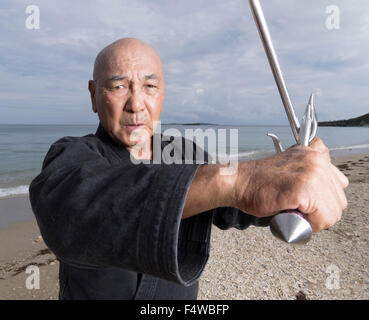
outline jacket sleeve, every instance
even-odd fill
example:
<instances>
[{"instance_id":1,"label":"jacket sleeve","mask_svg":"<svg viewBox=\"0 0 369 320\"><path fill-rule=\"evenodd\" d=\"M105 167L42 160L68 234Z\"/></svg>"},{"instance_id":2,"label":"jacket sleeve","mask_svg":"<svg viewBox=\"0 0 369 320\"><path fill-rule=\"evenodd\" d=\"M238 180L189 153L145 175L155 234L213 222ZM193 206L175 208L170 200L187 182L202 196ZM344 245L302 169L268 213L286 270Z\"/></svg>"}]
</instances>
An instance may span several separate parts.
<instances>
[{"instance_id":1,"label":"jacket sleeve","mask_svg":"<svg viewBox=\"0 0 369 320\"><path fill-rule=\"evenodd\" d=\"M261 227L265 227L270 225L270 221L273 217L266 217L260 218L246 213L238 209L230 207L222 207L214 209L213 224L222 230L226 230L232 227L241 230L247 229L250 225Z\"/></svg>"},{"instance_id":2,"label":"jacket sleeve","mask_svg":"<svg viewBox=\"0 0 369 320\"><path fill-rule=\"evenodd\" d=\"M183 207L189 187L199 165L167 165L119 163L111 164L97 147L79 138L66 137L52 145L44 161L42 171L30 184L30 201L44 241L55 254L59 260L78 267L93 268L109 267L113 266L148 274L186 285L192 284L201 274L209 255L209 242L212 214L206 213L181 221Z\"/></svg>"}]
</instances>

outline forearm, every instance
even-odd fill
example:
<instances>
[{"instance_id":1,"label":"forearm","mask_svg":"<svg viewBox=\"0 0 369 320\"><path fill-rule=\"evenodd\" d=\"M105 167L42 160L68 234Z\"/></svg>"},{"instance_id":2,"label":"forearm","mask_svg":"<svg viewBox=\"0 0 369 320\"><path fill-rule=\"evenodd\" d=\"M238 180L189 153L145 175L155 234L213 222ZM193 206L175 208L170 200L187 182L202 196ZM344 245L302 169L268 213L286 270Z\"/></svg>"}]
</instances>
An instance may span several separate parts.
<instances>
[{"instance_id":1,"label":"forearm","mask_svg":"<svg viewBox=\"0 0 369 320\"><path fill-rule=\"evenodd\" d=\"M235 174L227 175L221 170L225 168L225 165L217 164L212 164L208 165L203 165L198 169L189 189L186 199L185 205L183 210L182 219L184 219L215 208L222 207L237 207L237 196L236 188L237 176L238 174L236 169L234 173ZM247 168L242 169L250 174L251 174L251 166ZM247 184L248 178L243 181Z\"/></svg>"}]
</instances>

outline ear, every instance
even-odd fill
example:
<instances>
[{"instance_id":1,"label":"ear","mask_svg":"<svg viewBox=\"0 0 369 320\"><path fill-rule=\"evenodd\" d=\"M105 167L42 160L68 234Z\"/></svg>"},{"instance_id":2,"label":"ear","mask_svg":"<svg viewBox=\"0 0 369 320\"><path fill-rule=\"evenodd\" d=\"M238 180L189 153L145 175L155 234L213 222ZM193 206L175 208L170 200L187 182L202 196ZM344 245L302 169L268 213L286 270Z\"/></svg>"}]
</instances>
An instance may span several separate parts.
<instances>
[{"instance_id":1,"label":"ear","mask_svg":"<svg viewBox=\"0 0 369 320\"><path fill-rule=\"evenodd\" d=\"M95 95L95 81L93 80L89 80L88 83L88 91L89 89L91 99L92 107L93 112L96 113L97 111Z\"/></svg>"}]
</instances>

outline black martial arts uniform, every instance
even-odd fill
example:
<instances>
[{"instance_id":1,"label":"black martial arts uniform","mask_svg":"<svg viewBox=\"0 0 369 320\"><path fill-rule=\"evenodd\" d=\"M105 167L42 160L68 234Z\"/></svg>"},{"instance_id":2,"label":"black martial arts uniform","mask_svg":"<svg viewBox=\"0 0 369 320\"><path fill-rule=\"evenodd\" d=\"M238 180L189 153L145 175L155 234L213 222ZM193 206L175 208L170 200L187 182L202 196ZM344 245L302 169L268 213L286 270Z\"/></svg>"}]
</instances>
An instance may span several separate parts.
<instances>
[{"instance_id":1,"label":"black martial arts uniform","mask_svg":"<svg viewBox=\"0 0 369 320\"><path fill-rule=\"evenodd\" d=\"M100 124L95 135L91 134L83 137L64 137L52 145L44 160L41 173L30 184L30 201L44 241L60 261L59 280L60 286L59 299L196 299L198 291L198 279L202 272L209 256L211 223L222 229L233 228L244 229L251 225L268 225L270 218L259 219L233 208L217 208L186 219L181 220L182 211L190 184L200 164L133 164L129 152L123 147L113 141ZM171 141L161 141L162 150Z\"/></svg>"}]
</instances>

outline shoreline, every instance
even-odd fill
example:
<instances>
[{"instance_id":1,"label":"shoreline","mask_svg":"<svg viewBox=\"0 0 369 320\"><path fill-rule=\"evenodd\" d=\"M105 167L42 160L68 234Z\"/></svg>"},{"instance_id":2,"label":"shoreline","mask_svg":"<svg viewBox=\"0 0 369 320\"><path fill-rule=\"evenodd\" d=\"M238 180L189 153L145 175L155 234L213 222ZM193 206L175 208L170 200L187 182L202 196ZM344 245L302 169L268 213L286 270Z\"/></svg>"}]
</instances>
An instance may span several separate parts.
<instances>
[{"instance_id":1,"label":"shoreline","mask_svg":"<svg viewBox=\"0 0 369 320\"><path fill-rule=\"evenodd\" d=\"M337 158L337 161L343 161L347 158L355 157L369 154L369 149L361 148L357 149L353 147L348 149L344 148L342 149L337 149L331 150L331 156L332 160ZM267 154L262 153L259 156L253 157L254 151L248 152L241 152L238 156L238 161L243 161L259 159L260 158L273 155L274 151ZM20 198L28 197L28 192L26 193L18 193L10 194L3 196L0 195L0 201L5 199ZM29 187L29 184L25 185L23 184L18 186L10 186L7 188L0 188L0 190L18 189L19 188L24 189ZM0 230L1 228L1 220L0 223ZM248 155L242 155L246 153ZM31 179L29 183L33 180Z\"/></svg>"},{"instance_id":2,"label":"shoreline","mask_svg":"<svg viewBox=\"0 0 369 320\"><path fill-rule=\"evenodd\" d=\"M295 299L303 297L307 299L369 299L369 258L367 252L369 244L369 153L349 155L332 158L332 162L349 178L350 184L346 193L349 204L343 215L342 220L331 228L314 235L307 246L290 246L272 237L268 228L251 227L243 231L232 229L223 231L213 226L212 230L210 258L200 279L199 300L208 299ZM2 253L0 257L0 299L30 299L41 300L58 298L58 268L59 264L54 255L43 242L29 203L28 195L18 195L0 200L0 240L2 244ZM28 275L25 271L28 265L38 265L40 272L40 290L29 290L24 286ZM339 269L340 289L327 289L326 280L329 275L326 270L330 265Z\"/></svg>"}]
</instances>

